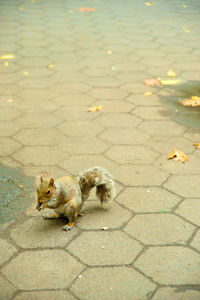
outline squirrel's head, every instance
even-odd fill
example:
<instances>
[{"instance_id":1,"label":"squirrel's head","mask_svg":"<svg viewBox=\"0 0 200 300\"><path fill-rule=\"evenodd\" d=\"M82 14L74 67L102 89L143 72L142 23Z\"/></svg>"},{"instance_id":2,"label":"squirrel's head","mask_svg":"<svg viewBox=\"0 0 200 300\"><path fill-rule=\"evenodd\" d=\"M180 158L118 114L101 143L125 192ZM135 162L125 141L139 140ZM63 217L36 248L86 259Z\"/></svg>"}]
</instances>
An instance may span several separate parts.
<instances>
[{"instance_id":1,"label":"squirrel's head","mask_svg":"<svg viewBox=\"0 0 200 300\"><path fill-rule=\"evenodd\" d=\"M41 210L48 206L48 202L52 197L56 188L55 184L54 183L54 179L52 178L49 180L46 179L45 181L43 178L43 176L41 176L40 179L40 184L37 189L38 203L36 207L37 210Z\"/></svg>"}]
</instances>

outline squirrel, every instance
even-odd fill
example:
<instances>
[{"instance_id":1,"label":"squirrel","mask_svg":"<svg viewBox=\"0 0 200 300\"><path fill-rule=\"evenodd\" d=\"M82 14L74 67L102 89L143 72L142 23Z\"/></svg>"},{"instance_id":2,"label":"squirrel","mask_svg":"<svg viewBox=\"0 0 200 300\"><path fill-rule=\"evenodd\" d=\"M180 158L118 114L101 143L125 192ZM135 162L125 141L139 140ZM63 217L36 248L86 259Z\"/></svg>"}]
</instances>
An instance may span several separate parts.
<instances>
[{"instance_id":1,"label":"squirrel","mask_svg":"<svg viewBox=\"0 0 200 300\"><path fill-rule=\"evenodd\" d=\"M44 219L58 218L62 216L67 217L70 222L62 228L65 230L71 230L74 225L78 215L85 202L88 199L91 189L96 186L96 194L102 204L103 208L107 208L115 195L115 184L113 179L110 173L106 170L97 166L82 172L77 176L67 176L57 179L55 182L53 178L49 180L43 178L43 176L40 177L40 184L37 189L38 202L36 208L39 211L45 208L49 208L55 211L52 213L47 213L43 215Z\"/></svg>"}]
</instances>

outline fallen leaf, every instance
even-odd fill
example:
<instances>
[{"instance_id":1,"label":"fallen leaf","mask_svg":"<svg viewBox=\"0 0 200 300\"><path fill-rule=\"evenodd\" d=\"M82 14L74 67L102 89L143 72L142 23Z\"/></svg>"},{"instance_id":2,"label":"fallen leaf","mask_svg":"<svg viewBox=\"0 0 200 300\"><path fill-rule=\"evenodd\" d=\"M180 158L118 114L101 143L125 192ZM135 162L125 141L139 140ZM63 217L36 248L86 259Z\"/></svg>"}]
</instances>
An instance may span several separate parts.
<instances>
[{"instance_id":1,"label":"fallen leaf","mask_svg":"<svg viewBox=\"0 0 200 300\"><path fill-rule=\"evenodd\" d=\"M8 55L4 55L0 57L0 59L4 60L7 59L13 59L15 56L12 54L6 54Z\"/></svg>"},{"instance_id":2,"label":"fallen leaf","mask_svg":"<svg viewBox=\"0 0 200 300\"><path fill-rule=\"evenodd\" d=\"M120 25L120 22L118 21L115 22L116 25Z\"/></svg>"},{"instance_id":3,"label":"fallen leaf","mask_svg":"<svg viewBox=\"0 0 200 300\"><path fill-rule=\"evenodd\" d=\"M160 210L160 212L165 213L167 211L164 210Z\"/></svg>"},{"instance_id":4,"label":"fallen leaf","mask_svg":"<svg viewBox=\"0 0 200 300\"><path fill-rule=\"evenodd\" d=\"M55 65L51 64L49 65L48 66L49 70L50 69L54 68L54 66Z\"/></svg>"},{"instance_id":5,"label":"fallen leaf","mask_svg":"<svg viewBox=\"0 0 200 300\"><path fill-rule=\"evenodd\" d=\"M68 13L73 13L73 11L72 10L68 10Z\"/></svg>"},{"instance_id":6,"label":"fallen leaf","mask_svg":"<svg viewBox=\"0 0 200 300\"><path fill-rule=\"evenodd\" d=\"M182 26L183 31L187 33L191 32L188 30L190 29L188 29L184 26Z\"/></svg>"},{"instance_id":7,"label":"fallen leaf","mask_svg":"<svg viewBox=\"0 0 200 300\"><path fill-rule=\"evenodd\" d=\"M102 231L103 230L105 231L109 229L109 227L102 227Z\"/></svg>"},{"instance_id":8,"label":"fallen leaf","mask_svg":"<svg viewBox=\"0 0 200 300\"><path fill-rule=\"evenodd\" d=\"M25 76L29 74L29 72L25 71L23 73Z\"/></svg>"},{"instance_id":9,"label":"fallen leaf","mask_svg":"<svg viewBox=\"0 0 200 300\"><path fill-rule=\"evenodd\" d=\"M12 99L8 99L7 102L9 103L13 103L15 101Z\"/></svg>"},{"instance_id":10,"label":"fallen leaf","mask_svg":"<svg viewBox=\"0 0 200 300\"><path fill-rule=\"evenodd\" d=\"M115 71L116 69L116 67L114 66L112 66L112 70Z\"/></svg>"},{"instance_id":11,"label":"fallen leaf","mask_svg":"<svg viewBox=\"0 0 200 300\"><path fill-rule=\"evenodd\" d=\"M168 159L173 159L174 161L178 161L180 160L183 164L186 160L190 160L188 158L183 152L176 149L174 149L173 152L168 155Z\"/></svg>"},{"instance_id":12,"label":"fallen leaf","mask_svg":"<svg viewBox=\"0 0 200 300\"><path fill-rule=\"evenodd\" d=\"M187 6L183 4L182 7L184 8L188 7Z\"/></svg>"},{"instance_id":13,"label":"fallen leaf","mask_svg":"<svg viewBox=\"0 0 200 300\"><path fill-rule=\"evenodd\" d=\"M169 77L173 77L171 78L176 77L176 73L172 70L169 70L167 73L168 78Z\"/></svg>"},{"instance_id":14,"label":"fallen leaf","mask_svg":"<svg viewBox=\"0 0 200 300\"><path fill-rule=\"evenodd\" d=\"M101 111L103 107L104 106L100 105L98 106L91 107L87 110L90 112Z\"/></svg>"},{"instance_id":15,"label":"fallen leaf","mask_svg":"<svg viewBox=\"0 0 200 300\"><path fill-rule=\"evenodd\" d=\"M145 85L150 86L160 86L160 81L159 80L155 78L150 78L152 79L148 79L144 81L143 81Z\"/></svg>"},{"instance_id":16,"label":"fallen leaf","mask_svg":"<svg viewBox=\"0 0 200 300\"><path fill-rule=\"evenodd\" d=\"M179 79L171 79L163 80L160 78L158 78L159 81L161 85L175 85L180 83L182 81Z\"/></svg>"},{"instance_id":17,"label":"fallen leaf","mask_svg":"<svg viewBox=\"0 0 200 300\"><path fill-rule=\"evenodd\" d=\"M3 63L6 68L9 64L7 61L4 61Z\"/></svg>"},{"instance_id":18,"label":"fallen leaf","mask_svg":"<svg viewBox=\"0 0 200 300\"><path fill-rule=\"evenodd\" d=\"M200 106L200 97L196 96L193 96L189 99L185 99L180 101L180 103L184 106L190 106L195 107Z\"/></svg>"},{"instance_id":19,"label":"fallen leaf","mask_svg":"<svg viewBox=\"0 0 200 300\"><path fill-rule=\"evenodd\" d=\"M152 6L152 3L148 2L146 2L145 5L148 6Z\"/></svg>"},{"instance_id":20,"label":"fallen leaf","mask_svg":"<svg viewBox=\"0 0 200 300\"><path fill-rule=\"evenodd\" d=\"M22 188L23 188L23 185L20 184L19 187Z\"/></svg>"},{"instance_id":21,"label":"fallen leaf","mask_svg":"<svg viewBox=\"0 0 200 300\"><path fill-rule=\"evenodd\" d=\"M94 12L97 10L95 8L85 7L81 7L77 9L78 11L83 12Z\"/></svg>"},{"instance_id":22,"label":"fallen leaf","mask_svg":"<svg viewBox=\"0 0 200 300\"><path fill-rule=\"evenodd\" d=\"M145 92L144 95L145 96L149 96L153 94L150 90L149 92Z\"/></svg>"},{"instance_id":23,"label":"fallen leaf","mask_svg":"<svg viewBox=\"0 0 200 300\"><path fill-rule=\"evenodd\" d=\"M113 54L112 53L112 50L108 50L107 53L109 55Z\"/></svg>"},{"instance_id":24,"label":"fallen leaf","mask_svg":"<svg viewBox=\"0 0 200 300\"><path fill-rule=\"evenodd\" d=\"M192 144L196 147L194 148L200 149L200 142L199 142Z\"/></svg>"},{"instance_id":25,"label":"fallen leaf","mask_svg":"<svg viewBox=\"0 0 200 300\"><path fill-rule=\"evenodd\" d=\"M22 6L18 8L20 9L18 10L23 10L24 8L24 6Z\"/></svg>"}]
</instances>

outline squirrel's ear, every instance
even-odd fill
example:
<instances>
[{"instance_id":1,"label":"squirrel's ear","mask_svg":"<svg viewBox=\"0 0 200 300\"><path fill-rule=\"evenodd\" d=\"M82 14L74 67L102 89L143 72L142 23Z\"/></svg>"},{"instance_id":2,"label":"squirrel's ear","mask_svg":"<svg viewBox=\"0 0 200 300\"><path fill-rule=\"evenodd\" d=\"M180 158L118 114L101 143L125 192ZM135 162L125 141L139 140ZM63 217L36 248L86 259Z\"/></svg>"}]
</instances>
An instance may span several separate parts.
<instances>
[{"instance_id":1,"label":"squirrel's ear","mask_svg":"<svg viewBox=\"0 0 200 300\"><path fill-rule=\"evenodd\" d=\"M43 181L43 176L41 176L40 178L41 184Z\"/></svg>"},{"instance_id":2,"label":"squirrel's ear","mask_svg":"<svg viewBox=\"0 0 200 300\"><path fill-rule=\"evenodd\" d=\"M52 177L49 182L49 186L52 186L53 188L54 184L54 179Z\"/></svg>"}]
</instances>

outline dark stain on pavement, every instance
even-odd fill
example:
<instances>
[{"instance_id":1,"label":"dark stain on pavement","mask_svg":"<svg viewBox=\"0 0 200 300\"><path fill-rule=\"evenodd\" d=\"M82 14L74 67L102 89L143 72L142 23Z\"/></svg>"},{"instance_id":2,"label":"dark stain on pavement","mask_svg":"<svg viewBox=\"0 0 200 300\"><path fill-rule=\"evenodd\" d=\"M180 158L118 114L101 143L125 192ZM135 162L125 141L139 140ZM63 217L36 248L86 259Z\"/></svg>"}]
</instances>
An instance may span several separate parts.
<instances>
[{"instance_id":1,"label":"dark stain on pavement","mask_svg":"<svg viewBox=\"0 0 200 300\"><path fill-rule=\"evenodd\" d=\"M31 194L34 188L34 177L28 176L25 175L20 168L13 168L2 165L0 165L0 225L7 223L19 216L23 214L24 209L31 203Z\"/></svg>"}]
</instances>

